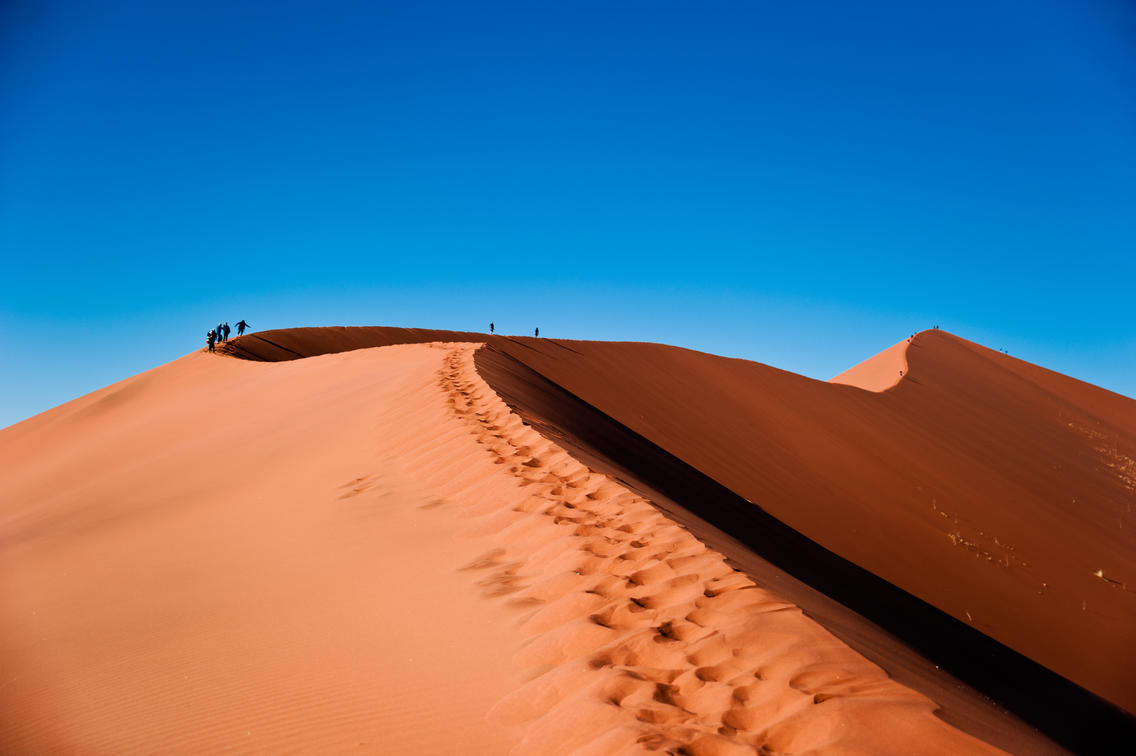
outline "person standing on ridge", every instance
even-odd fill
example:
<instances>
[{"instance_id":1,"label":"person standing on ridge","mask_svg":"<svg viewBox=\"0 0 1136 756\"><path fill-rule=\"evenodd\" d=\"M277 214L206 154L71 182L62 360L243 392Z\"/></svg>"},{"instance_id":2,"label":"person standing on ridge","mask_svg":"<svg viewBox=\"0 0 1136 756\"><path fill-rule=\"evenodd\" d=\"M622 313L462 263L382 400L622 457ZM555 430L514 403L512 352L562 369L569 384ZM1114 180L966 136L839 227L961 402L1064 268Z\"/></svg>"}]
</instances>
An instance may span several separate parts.
<instances>
[{"instance_id":1,"label":"person standing on ridge","mask_svg":"<svg viewBox=\"0 0 1136 756\"><path fill-rule=\"evenodd\" d=\"M211 329L207 334L207 343L209 352L213 352L215 351L214 347L217 335L215 331Z\"/></svg>"},{"instance_id":2,"label":"person standing on ridge","mask_svg":"<svg viewBox=\"0 0 1136 756\"><path fill-rule=\"evenodd\" d=\"M238 336L243 335L244 332L248 325L243 319L236 324Z\"/></svg>"},{"instance_id":3,"label":"person standing on ridge","mask_svg":"<svg viewBox=\"0 0 1136 756\"><path fill-rule=\"evenodd\" d=\"M228 340L231 329L227 321L223 324L223 340L226 341Z\"/></svg>"},{"instance_id":4,"label":"person standing on ridge","mask_svg":"<svg viewBox=\"0 0 1136 756\"><path fill-rule=\"evenodd\" d=\"M539 337L539 327L538 327L534 329L534 337Z\"/></svg>"},{"instance_id":5,"label":"person standing on ridge","mask_svg":"<svg viewBox=\"0 0 1136 756\"><path fill-rule=\"evenodd\" d=\"M220 321L216 327L216 336L218 341L223 341L223 325Z\"/></svg>"},{"instance_id":6,"label":"person standing on ridge","mask_svg":"<svg viewBox=\"0 0 1136 756\"><path fill-rule=\"evenodd\" d=\"M494 332L494 323L491 321L489 325L490 333L493 334Z\"/></svg>"}]
</instances>

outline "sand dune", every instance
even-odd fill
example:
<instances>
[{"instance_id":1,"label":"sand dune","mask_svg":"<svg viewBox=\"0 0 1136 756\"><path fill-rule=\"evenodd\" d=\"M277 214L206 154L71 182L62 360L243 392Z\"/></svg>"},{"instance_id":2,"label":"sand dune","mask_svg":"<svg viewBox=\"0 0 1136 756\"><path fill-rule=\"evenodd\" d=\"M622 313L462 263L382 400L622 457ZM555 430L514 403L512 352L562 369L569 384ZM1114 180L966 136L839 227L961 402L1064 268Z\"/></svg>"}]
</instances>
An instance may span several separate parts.
<instances>
[{"instance_id":1,"label":"sand dune","mask_svg":"<svg viewBox=\"0 0 1136 756\"><path fill-rule=\"evenodd\" d=\"M1136 648L1129 641L1136 626L1136 598L1127 586L1136 564L1131 535L1132 461L1136 456L1136 402L1075 381L1050 377L1050 388L1023 377L1015 360L937 331L918 335L906 354L911 369L897 386L880 394L809 380L765 366L650 345L574 345L584 356L569 360L547 349L538 357L517 357L582 399L823 546L1127 710L1136 710ZM1098 570L1120 582L1101 580ZM1030 376L1048 373L1033 367Z\"/></svg>"},{"instance_id":2,"label":"sand dune","mask_svg":"<svg viewBox=\"0 0 1136 756\"><path fill-rule=\"evenodd\" d=\"M1136 628L1135 560L1131 520L1136 484L1136 401L998 353L941 331L925 331L842 375L874 372L872 390L815 381L768 366L654 344L563 341L400 329L299 329L260 335L301 354L426 338L481 339L758 506L807 537L1130 712L1136 710L1136 646L1128 642ZM235 347L256 360L289 358L260 341L240 342ZM884 391L883 377L904 362L910 367L898 383Z\"/></svg>"},{"instance_id":3,"label":"sand dune","mask_svg":"<svg viewBox=\"0 0 1136 756\"><path fill-rule=\"evenodd\" d=\"M687 748L694 752L797 751L822 746L884 752L981 750L983 745L932 717L933 702L899 685L788 604L754 584L644 501L603 474L594 473L522 423L477 375L469 345L394 346L268 366L192 356L54 411L5 433L5 456L33 469L6 477L4 529L3 657L22 665L5 683L3 732L10 750L183 751L374 748L385 752L608 753Z\"/></svg>"},{"instance_id":4,"label":"sand dune","mask_svg":"<svg viewBox=\"0 0 1136 756\"><path fill-rule=\"evenodd\" d=\"M408 329L295 329L245 336L226 347L245 361L196 353L0 431L0 660L0 727L6 752L82 751L356 750L415 753L873 753L1052 752L1059 747L935 668L942 645L978 643L983 668L1011 670L1057 703L1026 711L1082 714L1091 727L1126 728L1127 716L1044 677L1049 669L1131 710L1131 542L1122 532L1133 495L1134 402L938 332L925 333L828 385L761 365L657 345L554 341ZM1050 734L1086 752L1100 739L1058 726ZM919 614L913 637L935 636L919 647L898 620ZM907 364L901 381L882 385L897 360Z\"/></svg>"},{"instance_id":5,"label":"sand dune","mask_svg":"<svg viewBox=\"0 0 1136 756\"><path fill-rule=\"evenodd\" d=\"M493 606L469 590L469 577L458 569L485 548L474 540L454 540L461 523L437 511L437 495L378 445L385 425L412 426L434 455L428 466L461 465L468 449L443 447L448 426L420 412L446 417L435 383L442 351L408 346L383 353L361 352L270 367L194 354L5 430L0 440L6 470L0 494L0 658L5 661L0 720L5 753L82 752L95 753L320 750L492 753L507 752L513 738L485 721L487 706L519 685L509 647L519 642L515 614Z\"/></svg>"}]
</instances>

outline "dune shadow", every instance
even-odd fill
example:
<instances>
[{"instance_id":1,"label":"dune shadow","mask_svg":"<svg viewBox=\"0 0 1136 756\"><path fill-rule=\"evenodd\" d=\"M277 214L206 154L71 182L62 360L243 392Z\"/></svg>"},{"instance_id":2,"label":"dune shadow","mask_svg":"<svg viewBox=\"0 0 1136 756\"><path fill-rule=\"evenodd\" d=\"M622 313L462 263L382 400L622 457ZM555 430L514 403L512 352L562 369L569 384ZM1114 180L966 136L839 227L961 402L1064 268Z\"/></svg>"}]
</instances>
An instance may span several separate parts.
<instances>
[{"instance_id":1,"label":"dune shadow","mask_svg":"<svg viewBox=\"0 0 1136 756\"><path fill-rule=\"evenodd\" d=\"M1136 718L1106 701L942 611L816 543L695 468L503 352L491 347L478 350L474 360L480 374L508 405L537 428L562 444L568 439L588 452L588 464L616 477L626 474L690 511L696 517L734 537L760 557L887 631L915 652L967 684L1060 745L1078 753L1115 753L1117 743L1130 742L1136 734Z\"/></svg>"}]
</instances>

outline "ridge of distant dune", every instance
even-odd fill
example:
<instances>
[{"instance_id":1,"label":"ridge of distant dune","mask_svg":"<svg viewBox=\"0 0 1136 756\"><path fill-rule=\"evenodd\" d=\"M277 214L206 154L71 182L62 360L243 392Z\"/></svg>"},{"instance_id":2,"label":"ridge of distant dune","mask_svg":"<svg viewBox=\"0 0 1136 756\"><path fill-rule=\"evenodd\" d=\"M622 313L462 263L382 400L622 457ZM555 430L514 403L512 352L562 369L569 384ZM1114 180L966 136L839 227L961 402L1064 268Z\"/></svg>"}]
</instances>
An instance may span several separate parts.
<instances>
[{"instance_id":1,"label":"ridge of distant dune","mask_svg":"<svg viewBox=\"0 0 1136 756\"><path fill-rule=\"evenodd\" d=\"M829 379L830 383L849 385L873 392L882 392L896 385L902 378L908 367L906 357L907 347L914 340L912 336Z\"/></svg>"}]
</instances>

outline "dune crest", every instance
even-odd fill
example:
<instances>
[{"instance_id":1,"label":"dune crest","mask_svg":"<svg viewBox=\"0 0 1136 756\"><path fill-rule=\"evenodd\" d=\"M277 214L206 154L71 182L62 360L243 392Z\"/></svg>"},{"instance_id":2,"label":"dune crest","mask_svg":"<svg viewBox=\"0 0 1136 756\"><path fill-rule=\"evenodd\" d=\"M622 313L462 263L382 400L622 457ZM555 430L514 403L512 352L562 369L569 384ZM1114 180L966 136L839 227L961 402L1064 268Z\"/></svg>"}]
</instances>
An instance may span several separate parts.
<instances>
[{"instance_id":1,"label":"dune crest","mask_svg":"<svg viewBox=\"0 0 1136 756\"><path fill-rule=\"evenodd\" d=\"M907 357L907 348L913 342L914 336L900 342L829 379L829 383L848 385L876 393L885 391L897 385L908 370Z\"/></svg>"}]
</instances>

